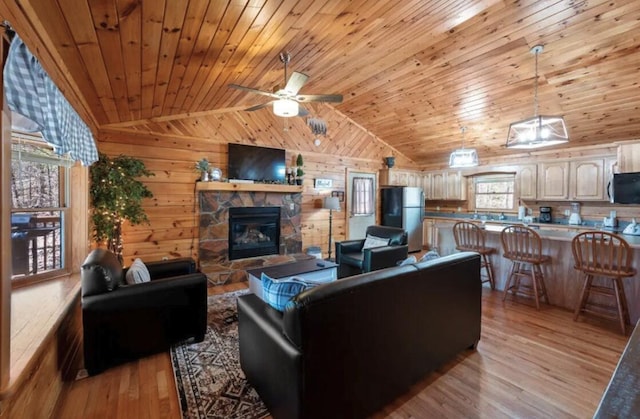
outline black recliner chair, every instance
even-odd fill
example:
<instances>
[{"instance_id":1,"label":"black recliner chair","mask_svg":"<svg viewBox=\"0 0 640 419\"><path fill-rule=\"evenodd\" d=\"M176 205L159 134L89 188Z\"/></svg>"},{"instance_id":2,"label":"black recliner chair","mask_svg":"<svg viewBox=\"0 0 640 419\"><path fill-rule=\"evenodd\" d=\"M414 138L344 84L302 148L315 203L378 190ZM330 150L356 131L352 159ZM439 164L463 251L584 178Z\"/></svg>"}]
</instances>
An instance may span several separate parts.
<instances>
[{"instance_id":1,"label":"black recliner chair","mask_svg":"<svg viewBox=\"0 0 640 419\"><path fill-rule=\"evenodd\" d=\"M115 254L104 249L94 249L82 264L82 311L85 367L89 374L93 375L115 365L169 349L171 345L190 338L197 342L204 339L206 329L207 309L207 280L205 275L197 271L194 260L186 258L146 263L152 281L133 285L126 285L125 279L126 269L123 269Z\"/></svg>"},{"instance_id":2,"label":"black recliner chair","mask_svg":"<svg viewBox=\"0 0 640 419\"><path fill-rule=\"evenodd\" d=\"M389 244L385 246L363 249L364 244L366 239L344 241L335 243L336 263L339 265L338 270L338 277L343 278L349 276L395 266L401 261L408 257L407 233L404 229L396 227L373 225L366 228L366 235L389 239Z\"/></svg>"}]
</instances>

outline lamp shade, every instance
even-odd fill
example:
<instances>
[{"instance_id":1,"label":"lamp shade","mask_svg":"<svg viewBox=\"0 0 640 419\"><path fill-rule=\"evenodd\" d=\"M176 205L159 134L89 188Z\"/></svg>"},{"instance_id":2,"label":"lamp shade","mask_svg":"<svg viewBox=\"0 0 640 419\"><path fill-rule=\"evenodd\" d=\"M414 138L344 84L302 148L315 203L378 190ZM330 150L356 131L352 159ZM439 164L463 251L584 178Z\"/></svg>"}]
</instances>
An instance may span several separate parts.
<instances>
[{"instance_id":1,"label":"lamp shade","mask_svg":"<svg viewBox=\"0 0 640 419\"><path fill-rule=\"evenodd\" d=\"M564 119L560 116L537 116L510 124L506 146L509 148L522 149L532 149L565 143L569 141Z\"/></svg>"},{"instance_id":2,"label":"lamp shade","mask_svg":"<svg viewBox=\"0 0 640 419\"><path fill-rule=\"evenodd\" d=\"M478 165L478 155L475 149L466 149L462 148L456 150L451 153L449 163L450 168L456 168L473 167Z\"/></svg>"},{"instance_id":3,"label":"lamp shade","mask_svg":"<svg viewBox=\"0 0 640 419\"><path fill-rule=\"evenodd\" d=\"M275 115L282 117L290 117L297 116L299 112L299 107L297 102L293 100L289 99L279 99L273 102L273 111Z\"/></svg>"},{"instance_id":4,"label":"lamp shade","mask_svg":"<svg viewBox=\"0 0 640 419\"><path fill-rule=\"evenodd\" d=\"M325 197L323 203L323 207L324 209L335 210L340 210L340 202L338 197Z\"/></svg>"}]
</instances>

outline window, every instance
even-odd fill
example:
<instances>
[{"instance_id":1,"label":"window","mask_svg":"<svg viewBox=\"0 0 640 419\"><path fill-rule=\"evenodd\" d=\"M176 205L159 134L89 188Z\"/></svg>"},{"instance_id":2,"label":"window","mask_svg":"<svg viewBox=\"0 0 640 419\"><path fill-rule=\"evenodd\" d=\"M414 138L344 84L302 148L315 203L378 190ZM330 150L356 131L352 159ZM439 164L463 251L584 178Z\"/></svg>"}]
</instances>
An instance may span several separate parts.
<instances>
[{"instance_id":1,"label":"window","mask_svg":"<svg viewBox=\"0 0 640 419\"><path fill-rule=\"evenodd\" d=\"M374 186L372 178L358 177L354 177L353 180L352 207L352 215L357 216L366 216L374 214Z\"/></svg>"},{"instance_id":2,"label":"window","mask_svg":"<svg viewBox=\"0 0 640 419\"><path fill-rule=\"evenodd\" d=\"M478 176L474 178L475 188L475 209L488 210L515 210L514 196L515 175L509 175Z\"/></svg>"},{"instance_id":3,"label":"window","mask_svg":"<svg viewBox=\"0 0 640 419\"><path fill-rule=\"evenodd\" d=\"M40 138L35 135L12 134L11 194L12 282L17 285L48 278L61 271L66 271L65 220L68 215L68 167L72 162L54 154L52 149Z\"/></svg>"}]
</instances>

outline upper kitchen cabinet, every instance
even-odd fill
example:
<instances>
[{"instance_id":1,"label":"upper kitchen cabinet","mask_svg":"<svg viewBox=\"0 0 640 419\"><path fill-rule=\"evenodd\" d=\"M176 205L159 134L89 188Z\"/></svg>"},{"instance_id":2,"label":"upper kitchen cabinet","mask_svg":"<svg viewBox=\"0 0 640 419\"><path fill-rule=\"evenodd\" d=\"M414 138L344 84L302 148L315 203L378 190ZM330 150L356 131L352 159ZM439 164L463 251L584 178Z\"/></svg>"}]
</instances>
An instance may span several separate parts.
<instances>
[{"instance_id":1,"label":"upper kitchen cabinet","mask_svg":"<svg viewBox=\"0 0 640 419\"><path fill-rule=\"evenodd\" d=\"M604 159L591 159L587 160L576 160L570 162L569 189L569 199L581 201L590 201L606 200L605 192Z\"/></svg>"},{"instance_id":2,"label":"upper kitchen cabinet","mask_svg":"<svg viewBox=\"0 0 640 419\"><path fill-rule=\"evenodd\" d=\"M563 162L547 162L538 164L537 183L537 200L564 200L569 199L569 162L565 161Z\"/></svg>"},{"instance_id":3,"label":"upper kitchen cabinet","mask_svg":"<svg viewBox=\"0 0 640 419\"><path fill-rule=\"evenodd\" d=\"M640 142L635 143L630 143L620 144L618 147L618 173L636 172L640 172Z\"/></svg>"},{"instance_id":4,"label":"upper kitchen cabinet","mask_svg":"<svg viewBox=\"0 0 640 419\"><path fill-rule=\"evenodd\" d=\"M408 170L396 169L383 169L379 171L379 184L382 185L405 186L418 187L423 187L423 174L420 172Z\"/></svg>"},{"instance_id":5,"label":"upper kitchen cabinet","mask_svg":"<svg viewBox=\"0 0 640 419\"><path fill-rule=\"evenodd\" d=\"M466 195L467 190L466 185L466 177L464 177L460 171L451 171L446 173L446 195L445 199L452 200L466 200L467 196Z\"/></svg>"},{"instance_id":6,"label":"upper kitchen cabinet","mask_svg":"<svg viewBox=\"0 0 640 419\"><path fill-rule=\"evenodd\" d=\"M516 176L516 180L518 188L518 195L520 199L529 200L535 200L537 197L537 164L526 164L518 167Z\"/></svg>"}]
</instances>

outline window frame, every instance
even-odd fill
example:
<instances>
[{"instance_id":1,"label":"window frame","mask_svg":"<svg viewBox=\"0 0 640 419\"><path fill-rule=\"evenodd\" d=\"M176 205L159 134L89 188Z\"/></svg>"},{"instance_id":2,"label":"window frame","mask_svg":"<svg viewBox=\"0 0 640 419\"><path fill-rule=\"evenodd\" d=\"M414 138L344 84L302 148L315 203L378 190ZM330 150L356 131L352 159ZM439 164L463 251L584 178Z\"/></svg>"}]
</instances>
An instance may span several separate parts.
<instances>
[{"instance_id":1,"label":"window frame","mask_svg":"<svg viewBox=\"0 0 640 419\"><path fill-rule=\"evenodd\" d=\"M516 196L516 173L501 173L499 174L490 174L478 175L473 177L473 195L472 204L473 210L489 212L515 212L517 207ZM508 208L493 208L479 207L477 199L479 195L512 195L512 205ZM506 182L512 182L511 192L497 193L478 193L478 183L491 183Z\"/></svg>"},{"instance_id":2,"label":"window frame","mask_svg":"<svg viewBox=\"0 0 640 419\"><path fill-rule=\"evenodd\" d=\"M55 165L58 161L58 180L59 184L58 199L59 206L53 207L23 208L14 208L11 201L10 214L21 213L60 212L60 268L48 270L44 272L15 277L12 271L11 284L14 289L57 278L71 274L72 270L70 266L72 253L71 228L72 207L70 186L71 178L70 160L63 157L45 157L46 160L51 160L47 164ZM28 144L53 151L52 147L48 144L37 134L27 134L16 131L11 131L11 143Z\"/></svg>"}]
</instances>

